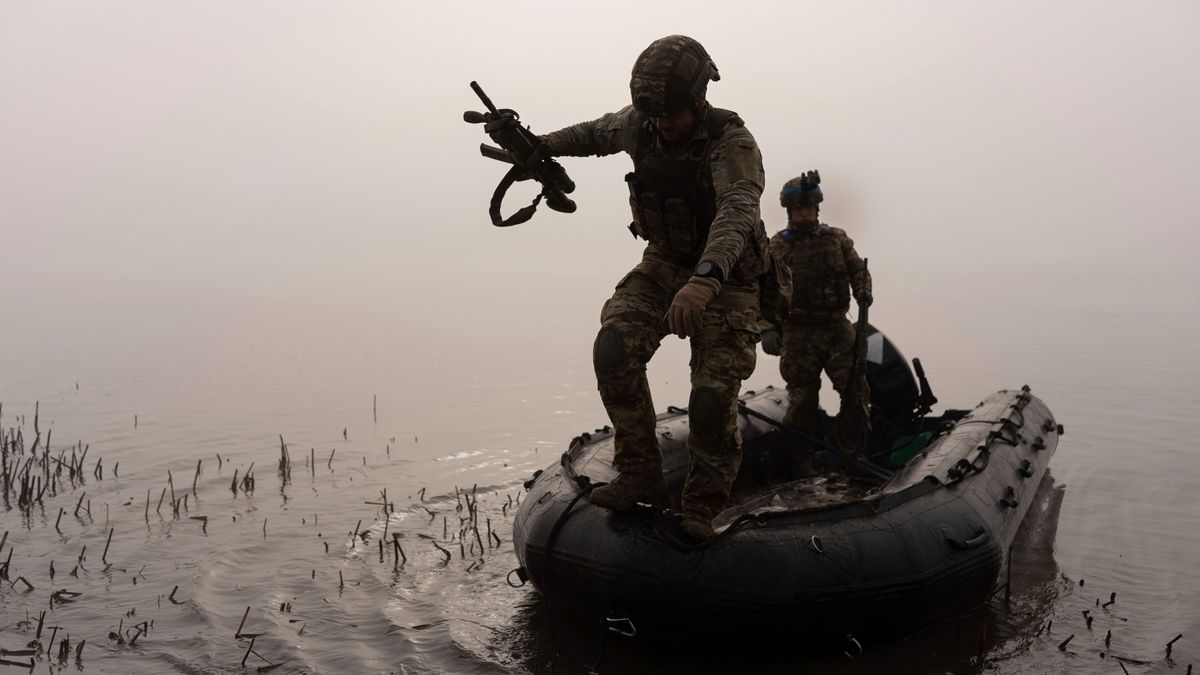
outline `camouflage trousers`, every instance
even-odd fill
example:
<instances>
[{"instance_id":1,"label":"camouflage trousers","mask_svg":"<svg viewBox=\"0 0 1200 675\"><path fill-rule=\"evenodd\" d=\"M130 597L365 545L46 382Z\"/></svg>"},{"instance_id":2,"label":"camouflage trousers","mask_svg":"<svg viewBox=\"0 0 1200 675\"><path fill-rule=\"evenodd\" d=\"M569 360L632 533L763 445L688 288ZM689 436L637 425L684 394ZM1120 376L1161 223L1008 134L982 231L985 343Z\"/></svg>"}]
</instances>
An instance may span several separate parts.
<instances>
[{"instance_id":1,"label":"camouflage trousers","mask_svg":"<svg viewBox=\"0 0 1200 675\"><path fill-rule=\"evenodd\" d=\"M689 403L689 465L682 498L683 513L710 520L724 507L741 461L741 438L738 429L737 399L742 381L752 373L756 362L758 288L726 284L706 309L699 333L691 338L691 393ZM646 365L669 332L664 317L674 296L690 277L690 269L658 258L648 251L641 264L620 281L613 296L605 303L593 353L599 391L615 431L615 466L622 474L663 470L656 432L656 416L646 375Z\"/></svg>"},{"instance_id":2,"label":"camouflage trousers","mask_svg":"<svg viewBox=\"0 0 1200 675\"><path fill-rule=\"evenodd\" d=\"M851 402L847 400L848 381L852 373L856 331L848 319L841 317L825 323L811 324L789 323L782 337L780 372L786 382L789 402L784 422L792 427L813 435L819 435L819 394L822 369L828 375L841 400L833 436L835 443L847 450L860 452L868 421L863 412L861 403L868 394L865 371L859 371L857 395Z\"/></svg>"}]
</instances>

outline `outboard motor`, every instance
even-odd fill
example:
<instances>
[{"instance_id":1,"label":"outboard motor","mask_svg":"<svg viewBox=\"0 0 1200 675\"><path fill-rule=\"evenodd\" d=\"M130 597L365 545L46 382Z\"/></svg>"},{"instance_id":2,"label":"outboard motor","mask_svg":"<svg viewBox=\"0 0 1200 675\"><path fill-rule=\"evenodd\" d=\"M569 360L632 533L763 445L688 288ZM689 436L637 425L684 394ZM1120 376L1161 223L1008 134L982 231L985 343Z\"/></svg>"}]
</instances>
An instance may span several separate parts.
<instances>
[{"instance_id":1,"label":"outboard motor","mask_svg":"<svg viewBox=\"0 0 1200 675\"><path fill-rule=\"evenodd\" d=\"M917 372L915 376L907 361L891 340L874 326L868 324L866 364L866 375L870 391L873 428L884 431L902 426L928 413L937 400L931 392L919 360L912 360ZM887 429L879 429L876 420L887 423Z\"/></svg>"}]
</instances>

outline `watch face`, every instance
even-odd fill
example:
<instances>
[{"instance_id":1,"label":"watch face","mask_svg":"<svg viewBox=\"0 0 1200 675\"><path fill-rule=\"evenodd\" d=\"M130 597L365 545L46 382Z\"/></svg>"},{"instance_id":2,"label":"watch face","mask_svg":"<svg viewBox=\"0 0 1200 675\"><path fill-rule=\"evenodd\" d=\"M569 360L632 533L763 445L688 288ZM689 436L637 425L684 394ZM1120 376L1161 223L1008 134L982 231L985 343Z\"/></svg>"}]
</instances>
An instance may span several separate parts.
<instances>
[{"instance_id":1,"label":"watch face","mask_svg":"<svg viewBox=\"0 0 1200 675\"><path fill-rule=\"evenodd\" d=\"M696 276L707 276L712 274L714 269L713 263L705 261L700 263L695 270Z\"/></svg>"}]
</instances>

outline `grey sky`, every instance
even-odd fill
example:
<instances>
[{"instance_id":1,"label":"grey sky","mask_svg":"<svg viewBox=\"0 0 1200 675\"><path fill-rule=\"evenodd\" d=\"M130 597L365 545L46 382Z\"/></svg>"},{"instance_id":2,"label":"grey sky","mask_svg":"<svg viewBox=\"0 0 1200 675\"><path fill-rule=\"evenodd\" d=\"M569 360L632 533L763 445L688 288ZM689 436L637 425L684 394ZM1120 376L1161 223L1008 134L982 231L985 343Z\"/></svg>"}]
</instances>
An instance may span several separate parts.
<instances>
[{"instance_id":1,"label":"grey sky","mask_svg":"<svg viewBox=\"0 0 1200 675\"><path fill-rule=\"evenodd\" d=\"M1200 48L1195 38L1200 6L1191 2L842 3L615 2L415 3L7 2L0 5L0 236L0 301L29 320L95 321L104 315L264 303L302 313L354 302L392 312L453 314L472 300L473 286L520 288L546 282L577 293L587 319L641 250L625 230L624 157L564 160L578 185L579 212L566 217L543 209L531 223L506 231L490 227L485 207L503 167L476 155L482 133L460 121L463 109L480 107L466 84L477 78L500 106L516 107L538 132L590 118L625 105L631 61L650 40L673 32L688 33L706 44L724 78L710 87L710 101L740 112L762 147L768 179L764 216L771 231L783 222L775 197L783 180L809 168L821 169L827 198L822 218L849 231L872 264L882 296L948 299L1020 274L1084 288L1126 277L1157 280L1195 308L1196 190L1200 177Z\"/></svg>"}]
</instances>

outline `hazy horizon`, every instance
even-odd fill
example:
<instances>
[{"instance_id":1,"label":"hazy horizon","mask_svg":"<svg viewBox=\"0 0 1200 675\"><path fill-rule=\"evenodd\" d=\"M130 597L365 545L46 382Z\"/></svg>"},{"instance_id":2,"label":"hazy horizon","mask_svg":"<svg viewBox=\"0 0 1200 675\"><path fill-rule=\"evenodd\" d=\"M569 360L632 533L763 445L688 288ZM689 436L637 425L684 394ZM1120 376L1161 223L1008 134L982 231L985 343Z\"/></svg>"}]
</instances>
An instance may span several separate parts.
<instances>
[{"instance_id":1,"label":"hazy horizon","mask_svg":"<svg viewBox=\"0 0 1200 675\"><path fill-rule=\"evenodd\" d=\"M821 218L850 232L877 278L876 323L898 327L937 307L934 319L959 302L1005 302L1011 288L1029 296L1015 302L1034 311L1151 305L1197 314L1193 185L1200 179L1200 49L1190 35L1200 11L1194 4L1009 3L1005 5L846 3L757 5L580 3L567 12L550 3L450 6L288 4L133 3L7 5L0 12L0 141L6 153L0 169L0 228L9 253L0 269L0 294L9 321L0 362L73 361L76 372L117 352L136 360L162 335L187 334L209 353L228 355L277 340L303 358L335 338L328 327L404 332L410 348L435 356L442 332L568 326L586 357L600 304L642 250L626 231L625 157L563 160L577 184L578 213L563 216L543 208L532 222L506 230L489 226L486 203L504 167L477 155L481 129L461 122L461 111L481 107L466 84L477 79L500 106L514 107L541 133L624 106L631 62L648 42L667 33L688 33L705 43L724 77L709 89L712 103L739 111L762 147L768 179L762 213L770 231L783 225L775 195L787 177L820 168L827 197ZM308 342L271 326L303 328ZM530 194L514 190L510 210Z\"/></svg>"}]
</instances>

